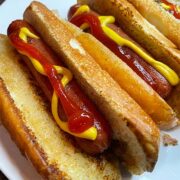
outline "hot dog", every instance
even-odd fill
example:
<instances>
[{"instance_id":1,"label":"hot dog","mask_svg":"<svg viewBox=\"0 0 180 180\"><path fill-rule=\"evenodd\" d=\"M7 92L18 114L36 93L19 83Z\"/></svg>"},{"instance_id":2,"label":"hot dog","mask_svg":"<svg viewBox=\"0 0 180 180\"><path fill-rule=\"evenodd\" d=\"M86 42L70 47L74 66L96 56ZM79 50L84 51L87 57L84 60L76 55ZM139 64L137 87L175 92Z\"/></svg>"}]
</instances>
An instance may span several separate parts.
<instances>
[{"instance_id":1,"label":"hot dog","mask_svg":"<svg viewBox=\"0 0 180 180\"><path fill-rule=\"evenodd\" d=\"M124 46L125 47L119 47L109 39L105 36L101 37L99 33L96 33L98 27L97 26L93 26L93 22L91 25L91 32L94 32L94 36L98 39L110 49L135 71L138 75L152 87L161 97L166 98L169 94L171 90L172 86L170 84L165 78L165 77L161 75L158 71L145 61L139 55L129 48ZM99 16L98 14L91 10L89 12L89 17L85 15L83 16L85 17L77 16L73 18L72 18L76 11L82 6L77 4L70 9L68 16L70 22L78 26L79 27L89 18L96 20ZM122 31L122 29L114 24L110 24L109 27L122 37L124 37L129 40L134 42L133 40ZM89 23L91 23L90 20Z\"/></svg>"},{"instance_id":2,"label":"hot dog","mask_svg":"<svg viewBox=\"0 0 180 180\"><path fill-rule=\"evenodd\" d=\"M176 66L168 66L159 62L151 57L143 48L139 49L139 45L130 38L118 27L114 24L114 17L110 16L101 16L93 11L87 6L79 5L75 5L70 9L69 14L70 23L71 22L83 29L87 29L98 39L110 49L121 59L127 63L141 78L147 82L143 76L147 77L147 71L151 79L156 79L157 84L162 88L166 89L169 93L168 99L173 99L171 96L172 94L176 94L174 98L178 96L179 78L179 70L180 66L177 61L174 60L171 64L176 64ZM177 125L177 118L171 107L165 102L162 98L157 95L151 90L147 89L147 85L140 83L138 79L134 78L135 75L128 77L128 73L123 69L120 61L112 60L107 59L104 63L100 58L95 58L102 68L109 72L110 75L128 92L155 121L159 126L160 128L167 129L171 128ZM100 12L108 13L112 11L113 15L116 15L116 8L119 9L118 3L122 5L121 11L125 13L127 7L131 10L132 7L126 2L118 1L117 4L110 1L103 2L103 6L101 6L102 2L99 0L87 1L79 1L83 4L87 4L91 7ZM174 93L170 93L168 90L168 85L163 83L163 78L155 73L153 69L150 65L151 65L158 71L170 82L172 80L177 82L174 85L178 86L172 89ZM133 63L141 71L146 70L142 77L135 69L132 64ZM142 62L146 61L149 62L145 64L143 63L139 64L138 62L139 58ZM179 110L176 109L177 105L173 105L179 117ZM164 73L167 69L171 73L168 75ZM97 47L95 51L91 50L91 54L96 53ZM98 49L98 51L102 51L106 54L105 50ZM153 87L153 84L147 83L152 87ZM124 19L127 17L123 17L120 19ZM157 92L158 92L156 88L153 88ZM87 48L90 49L90 48L87 44ZM132 55L132 50L135 55ZM178 99L175 103L178 104ZM91 46L95 47L95 44ZM128 51L130 47L131 51ZM147 59L150 57L150 61ZM170 85L173 85L172 81ZM159 69L160 65L162 67ZM89 38L87 37L89 42ZM128 64L128 60L130 61ZM171 80L168 78L172 78ZM133 86L137 88L133 88Z\"/></svg>"},{"instance_id":3,"label":"hot dog","mask_svg":"<svg viewBox=\"0 0 180 180\"><path fill-rule=\"evenodd\" d=\"M116 21L123 29L126 32L132 37L147 50L153 55L153 57L160 61L161 61L169 66L179 74L180 70L179 65L180 60L179 50L177 50L177 46L169 40L153 26L147 21L142 16L135 8L135 7L126 0L106 0L102 2L101 0L92 0L91 2L84 0L85 1L82 0L78 2L87 3L93 7L92 9L93 9L101 14L111 15L115 17ZM170 23L165 26L162 27L166 27L162 29L167 29L172 26L173 26L174 23ZM150 6L145 6L148 7L152 7ZM153 18L156 19L158 18Z\"/></svg>"},{"instance_id":4,"label":"hot dog","mask_svg":"<svg viewBox=\"0 0 180 180\"><path fill-rule=\"evenodd\" d=\"M180 48L180 39L179 35L180 23L180 4L178 4L178 1L172 0L137 0L127 0L131 3L132 3L139 12L144 17L161 32L165 36L169 39L176 45L179 50Z\"/></svg>"},{"instance_id":5,"label":"hot dog","mask_svg":"<svg viewBox=\"0 0 180 180\"><path fill-rule=\"evenodd\" d=\"M71 80L66 86L63 93L64 93L69 102L65 102L65 100L61 100L58 106L59 113L61 118L63 118L62 121L67 121L72 124L68 125L72 127L70 132L77 133L81 133L93 126L95 126L97 130L97 137L94 139L86 140L81 138L77 138L78 143L84 151L90 154L95 154L100 153L107 149L110 143L111 136L111 132L110 127L108 123L96 109L96 108L85 95L74 80ZM36 34L29 24L22 20L18 20L11 23L8 29L8 35L11 41L18 51L34 58L37 56L34 52L39 53L45 60L45 62L53 65L62 66L61 60L53 53L51 49L46 46L41 39L37 39L29 37L27 43L23 42L19 37L19 35L22 31L21 32L21 28L25 28L34 34ZM44 78L34 67L29 61L26 61L31 71L34 75L38 81L42 88L44 92L47 96L50 102L52 101L53 91L52 85L54 86L55 83L51 85L47 78ZM72 103L76 107L74 112L67 112L72 111L70 108ZM75 116L75 118L70 120L70 116ZM80 111L81 114L76 113ZM86 119L82 117L84 117L89 117Z\"/></svg>"},{"instance_id":6,"label":"hot dog","mask_svg":"<svg viewBox=\"0 0 180 180\"><path fill-rule=\"evenodd\" d=\"M107 72L102 69L96 62L96 56L93 56L86 48L86 44L82 43L81 38L87 35L70 23L63 20L55 15L42 4L38 2L33 2L26 10L24 14L25 25L23 21L16 21L11 24L8 29L8 35L12 45L16 48L19 53L26 57L24 60L31 64L30 69L38 81L40 74L48 76L48 79L51 83L51 90L45 91L45 94L52 96L52 88L58 95L61 102L62 96L56 88L56 87L60 88L60 91L72 95L68 87L64 81L58 82L57 73L64 71L72 73L75 80L81 87L83 91L96 105L95 107L100 111L111 126L113 139L117 144L116 148L122 152L118 154L126 165L130 172L137 174L139 174L145 171L152 171L158 156L159 144L159 130L153 121L135 101L115 82ZM100 148L95 148L89 152L94 153L97 149L101 151L105 147L109 144L109 136L103 134L102 141L100 141ZM79 145L88 152L93 142L90 142L81 139L78 140ZM69 112L69 110L67 113L64 106L67 105L70 109L76 107L74 104L73 97L72 96L69 101L73 101L70 105L63 99L66 103L62 105L67 119ZM73 126L69 127L68 133L75 136L80 127L74 126L74 118L72 121ZM59 58L63 60L62 64L68 69L64 70L59 68ZM49 85L46 86L41 77L39 84L43 87L42 89L49 88ZM53 108L56 101L52 101L52 114L55 120L57 118ZM97 42L95 38L92 37L93 41L101 48L105 48L101 43ZM51 50L47 47L49 47L55 51L57 56L51 55ZM101 121L100 119L96 126L92 126L98 129ZM72 76L67 75L71 82L74 87L72 78ZM107 132L105 126L101 126L101 130L103 127L103 133ZM113 52L107 51L110 56L114 56ZM128 70L131 69L124 63L124 67ZM90 110L94 109L86 101ZM79 102L81 96L75 99ZM48 62L57 62L57 64L52 64ZM83 147L88 142L88 147ZM70 130L76 133L69 133ZM48 52L43 52L45 48ZM104 55L100 53L99 55L103 57ZM48 58L52 56L53 60ZM78 93L81 91L76 89ZM62 116L60 112L58 116ZM85 118L89 118L87 114ZM107 141L103 140L107 137ZM92 125L90 121L90 128ZM64 85L63 87L58 87ZM98 146L99 144L94 144Z\"/></svg>"},{"instance_id":7,"label":"hot dog","mask_svg":"<svg viewBox=\"0 0 180 180\"><path fill-rule=\"evenodd\" d=\"M50 113L47 101L26 65L20 56L11 45L6 35L0 35L0 115L2 124L8 131L12 139L20 149L22 154L32 163L40 175L45 179L73 179L78 180L88 176L91 179L102 179L107 176L110 179L121 179L120 171L117 162L108 161L105 155L98 156L98 158L90 156L80 151L73 139L58 128ZM12 161L16 164L16 159ZM30 169L28 173L31 173Z\"/></svg>"}]
</instances>

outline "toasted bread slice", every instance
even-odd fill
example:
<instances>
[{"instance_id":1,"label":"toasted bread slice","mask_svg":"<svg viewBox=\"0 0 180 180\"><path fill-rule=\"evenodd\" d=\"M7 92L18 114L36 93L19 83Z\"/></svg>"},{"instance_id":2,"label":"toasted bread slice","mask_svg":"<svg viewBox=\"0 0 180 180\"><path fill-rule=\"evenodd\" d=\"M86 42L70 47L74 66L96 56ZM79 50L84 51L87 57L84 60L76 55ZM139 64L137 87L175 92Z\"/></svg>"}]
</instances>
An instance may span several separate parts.
<instances>
[{"instance_id":1,"label":"toasted bread slice","mask_svg":"<svg viewBox=\"0 0 180 180\"><path fill-rule=\"evenodd\" d=\"M124 145L124 150L122 154L119 154L123 159L130 171L133 173L139 174L147 170L151 171L153 168L158 156L159 138L159 130L151 119L127 93L110 77L108 73L101 69L99 65L95 61L94 57L85 50L78 38L83 33L76 27L70 23L59 18L55 15L42 4L38 2L33 2L26 10L24 14L24 19L32 25L41 36L56 52L62 59L73 73L78 82L87 94L102 112L109 122L113 130L114 135L114 139Z\"/></svg>"},{"instance_id":2,"label":"toasted bread slice","mask_svg":"<svg viewBox=\"0 0 180 180\"><path fill-rule=\"evenodd\" d=\"M29 159L30 159L37 170L45 179L73 179L77 180L82 179L121 179L119 168L116 163L107 161L104 156L100 156L99 158L91 157L83 153L73 145L73 140L58 128L48 110L44 97L40 93L39 88L35 86L34 81L26 68L22 63L19 56L15 50L11 46L8 40L5 36L0 35L0 111L3 125L7 128L12 138L18 146L23 154Z\"/></svg>"},{"instance_id":3,"label":"toasted bread slice","mask_svg":"<svg viewBox=\"0 0 180 180\"><path fill-rule=\"evenodd\" d=\"M180 84L176 87L175 88L171 94L167 99L168 104L172 107L173 107L173 108L176 113L178 118L180 119Z\"/></svg>"},{"instance_id":4,"label":"toasted bread slice","mask_svg":"<svg viewBox=\"0 0 180 180\"><path fill-rule=\"evenodd\" d=\"M131 3L135 6L135 7L141 14L143 16L152 24L162 33L169 39L180 49L180 37L179 33L180 29L180 20L179 20L176 18L170 13L165 10L157 1L158 0L127 0Z\"/></svg>"},{"instance_id":5,"label":"toasted bread slice","mask_svg":"<svg viewBox=\"0 0 180 180\"><path fill-rule=\"evenodd\" d=\"M126 32L131 36L141 45L148 51L149 51L152 56L158 60L161 61L171 67L176 71L179 76L180 74L180 50L178 50L175 44L174 44L168 39L151 24L135 9L135 7L126 0L78 0L78 2L89 4L91 8L98 12L98 13L106 15L113 15L116 19L117 22L124 30Z\"/></svg>"}]
</instances>

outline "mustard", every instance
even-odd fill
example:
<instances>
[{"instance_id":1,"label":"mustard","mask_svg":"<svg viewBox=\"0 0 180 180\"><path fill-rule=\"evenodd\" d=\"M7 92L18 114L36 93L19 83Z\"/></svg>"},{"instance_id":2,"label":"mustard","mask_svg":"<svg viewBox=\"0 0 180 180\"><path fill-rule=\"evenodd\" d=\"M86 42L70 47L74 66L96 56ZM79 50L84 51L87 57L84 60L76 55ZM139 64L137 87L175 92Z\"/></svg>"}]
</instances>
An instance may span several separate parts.
<instances>
[{"instance_id":1,"label":"mustard","mask_svg":"<svg viewBox=\"0 0 180 180\"><path fill-rule=\"evenodd\" d=\"M164 9L168 11L169 10L171 10L171 6L164 3L160 3L160 4ZM180 6L178 5L174 5L177 12L180 12Z\"/></svg>"},{"instance_id":2,"label":"mustard","mask_svg":"<svg viewBox=\"0 0 180 180\"><path fill-rule=\"evenodd\" d=\"M56 122L62 130L74 136L91 140L95 140L97 136L97 129L94 127L92 127L81 133L73 133L69 130L67 122L61 120L58 113L58 97L55 91L53 93L51 104L51 110L54 118ZM56 69L57 73L63 75L62 79L61 80L63 87L64 87L71 81L73 77L71 72L66 68L59 66L54 65L53 67ZM40 38L28 30L30 29L24 27L20 29L19 38L25 42L27 43L27 38L28 36L32 38L38 39ZM46 74L43 67L39 61L27 55L23 52L19 52L22 54L27 56L31 61L35 69L41 74L46 76Z\"/></svg>"},{"instance_id":3,"label":"mustard","mask_svg":"<svg viewBox=\"0 0 180 180\"><path fill-rule=\"evenodd\" d=\"M179 82L179 78L177 74L169 67L163 63L158 61L157 61L146 53L140 48L136 45L130 41L120 36L110 28L106 25L109 23L113 23L115 22L115 18L112 16L102 16L100 17L99 17L101 24L103 30L106 35L115 42L119 45L122 46L126 46L130 48L135 52L147 62L163 75L169 82L173 86L178 84Z\"/></svg>"},{"instance_id":4,"label":"mustard","mask_svg":"<svg viewBox=\"0 0 180 180\"><path fill-rule=\"evenodd\" d=\"M171 7L170 6L165 4L166 3L160 3L161 6L166 10L171 10Z\"/></svg>"},{"instance_id":5,"label":"mustard","mask_svg":"<svg viewBox=\"0 0 180 180\"><path fill-rule=\"evenodd\" d=\"M177 74L169 67L163 63L158 61L157 61L146 53L140 48L132 42L122 37L110 28L107 25L115 22L115 18L112 16L100 16L97 18L99 18L103 32L112 40L118 45L122 46L126 46L130 48L146 61L148 63L152 66L165 77L172 86L174 86L178 84L179 82L179 78ZM87 8L87 5L82 5L82 6L78 8L78 9L74 15L78 15L84 12L89 12L89 8ZM80 28L84 30L84 29L89 28L89 25L87 23L83 23Z\"/></svg>"},{"instance_id":6,"label":"mustard","mask_svg":"<svg viewBox=\"0 0 180 180\"><path fill-rule=\"evenodd\" d=\"M79 7L73 15L72 17L80 15L83 13L91 11L90 10L90 9L88 5L83 5Z\"/></svg>"},{"instance_id":7,"label":"mustard","mask_svg":"<svg viewBox=\"0 0 180 180\"><path fill-rule=\"evenodd\" d=\"M39 39L39 37L34 34L31 32L30 32L28 28L24 27L23 26L20 30L19 37L21 39L25 42L27 43L27 37L30 37L35 39Z\"/></svg>"},{"instance_id":8,"label":"mustard","mask_svg":"<svg viewBox=\"0 0 180 180\"><path fill-rule=\"evenodd\" d=\"M74 17L82 14L86 12L89 12L90 10L89 6L87 5L83 5L79 7L73 15L72 17ZM90 26L86 23L85 23L81 25L80 29L82 29L83 30L88 28Z\"/></svg>"}]
</instances>

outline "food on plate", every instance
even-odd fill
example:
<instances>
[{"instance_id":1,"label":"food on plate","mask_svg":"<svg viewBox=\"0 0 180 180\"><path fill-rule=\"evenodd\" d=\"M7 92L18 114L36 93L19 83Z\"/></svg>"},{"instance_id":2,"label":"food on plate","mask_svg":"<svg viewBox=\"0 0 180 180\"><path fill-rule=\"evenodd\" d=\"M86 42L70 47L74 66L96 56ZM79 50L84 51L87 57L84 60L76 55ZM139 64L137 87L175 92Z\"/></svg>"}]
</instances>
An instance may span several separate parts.
<instances>
[{"instance_id":1,"label":"food on plate","mask_svg":"<svg viewBox=\"0 0 180 180\"><path fill-rule=\"evenodd\" d=\"M161 61L171 67L179 74L180 74L180 69L179 65L180 61L180 54L178 49L177 51L177 46L168 39L159 31L146 20L135 8L135 7L126 0L94 0L90 1L86 0L80 0L77 2L85 3L83 4L88 3L91 7L94 10L101 14L106 15L111 15L115 17L116 19L116 23L118 23L124 30L126 32L132 37L147 50L153 55L153 57L160 61ZM166 26L165 29L167 28Z\"/></svg>"},{"instance_id":2,"label":"food on plate","mask_svg":"<svg viewBox=\"0 0 180 180\"><path fill-rule=\"evenodd\" d=\"M50 114L49 107L46 100L38 85L34 80L29 70L23 62L21 57L17 53L6 36L0 34L0 112L2 123L8 130L12 138L20 149L23 155L25 155L32 163L44 179L74 179L78 180L87 177L90 179L104 179L105 177L111 179L121 179L120 172L117 162L109 162L104 154L98 157L100 158L90 156L80 151L76 145L72 138L59 129L53 119L52 115Z\"/></svg>"},{"instance_id":3,"label":"food on plate","mask_svg":"<svg viewBox=\"0 0 180 180\"><path fill-rule=\"evenodd\" d=\"M140 16L133 7L133 6L126 1L116 0L118 1L108 1L94 0L90 1L86 0L79 0L80 4L75 5L70 8L68 16L70 22L93 35L111 50L119 57L109 55L109 51L105 48L99 48L94 40L91 36L86 35L86 38L80 40L86 45L87 50L96 57L96 62L116 80L123 89L125 89L152 118L158 125L162 129L169 129L178 125L178 118L180 114L180 110L178 104L180 103L179 92L180 85L179 81L180 69L180 55L178 50L174 51L177 54L172 53L165 57L164 62L159 61L154 57L152 53L147 52L129 36L125 33L127 28L133 24ZM128 21L126 20L132 16L125 16L127 9L133 14L134 19L129 20L130 25L123 31L115 22L115 17L119 25L124 24L119 22ZM177 62L175 57L171 63L168 61L171 55L177 55ZM165 51L165 49L157 49L162 55ZM150 43L146 41L149 37L145 39L141 35L141 38L147 42L146 46ZM151 33L151 28L142 27ZM122 61L123 61L131 68L127 68ZM103 57L98 54L104 54L104 59ZM114 16L110 16L111 12ZM140 25L142 25L141 21L139 21ZM108 13L108 16L103 15ZM132 30L137 32L137 29ZM172 66L176 64L176 67ZM168 101L170 105L167 104ZM168 40L164 37L168 41Z\"/></svg>"},{"instance_id":4,"label":"food on plate","mask_svg":"<svg viewBox=\"0 0 180 180\"><path fill-rule=\"evenodd\" d=\"M16 20L11 23L8 29L8 36L15 48L22 54L26 56L30 59L25 61L33 74L37 80L40 86L43 90L51 104L52 113L55 120L62 130L76 137L76 139L80 147L86 152L90 154L97 154L102 152L108 148L110 144L111 140L111 130L109 125L101 113L97 111L96 107L89 99L81 89L75 80L71 71L63 65L61 59L56 56L53 52L41 39L35 32L28 23L22 20Z\"/></svg>"},{"instance_id":5,"label":"food on plate","mask_svg":"<svg viewBox=\"0 0 180 180\"><path fill-rule=\"evenodd\" d=\"M13 72L9 64L11 57L5 58L8 53L1 55L5 60L0 65L5 68L0 68L1 85L0 102L0 110L3 118L2 122L9 131L12 137L19 146L22 151L32 162L40 173L44 175L48 174L51 177L57 173L63 176L72 176L74 171L79 179L87 174L90 179L101 179L106 176L112 179L118 179L119 174L118 169L114 164L101 159L97 160L81 152L76 146L80 146L86 152L92 154L98 153L106 149L110 142L115 150L126 165L130 172L137 174L143 173L145 171L152 171L157 160L159 148L159 130L153 121L135 101L113 80L109 74L105 71L96 63L95 58L86 48L86 46L81 40L86 38L86 34L70 23L61 19L39 2L32 2L24 13L24 20L17 20L12 22L8 29L8 36L12 44L23 57L25 64L27 64L28 70L20 67L16 61L11 65ZM68 135L58 130L52 118L48 113L50 110L48 104L43 102L46 98L51 101L51 109L53 117L62 130L66 131ZM79 86L75 90L74 96L69 92L75 82ZM98 118L97 122L94 117L92 122L89 120L93 112ZM102 44L92 37L99 47L105 48ZM79 100L82 96L86 96L85 100L85 104ZM112 143L110 139L109 129L111 129L113 138ZM29 77L26 71L31 72L35 78ZM47 97L41 96L40 86ZM76 138L76 143L72 140L68 134ZM60 102L62 105L61 109L65 112L59 111ZM113 53L109 51L109 55L114 57ZM98 167L97 162L104 164ZM10 75L6 72L9 68ZM22 78L26 77L25 83ZM33 85L37 86L34 91ZM89 109L85 108L87 103ZM99 136L100 140L95 141ZM80 105L80 110L76 108ZM91 105L92 101L96 104ZM83 109L84 114L80 113ZM104 58L104 54L100 54ZM22 74L26 72L26 76ZM103 131L101 134L101 127Z\"/></svg>"},{"instance_id":6,"label":"food on plate","mask_svg":"<svg viewBox=\"0 0 180 180\"><path fill-rule=\"evenodd\" d=\"M180 1L179 4L173 0L128 0L129 2L133 4L138 11L153 25L168 38L180 49L180 37L179 33L180 25Z\"/></svg>"}]
</instances>

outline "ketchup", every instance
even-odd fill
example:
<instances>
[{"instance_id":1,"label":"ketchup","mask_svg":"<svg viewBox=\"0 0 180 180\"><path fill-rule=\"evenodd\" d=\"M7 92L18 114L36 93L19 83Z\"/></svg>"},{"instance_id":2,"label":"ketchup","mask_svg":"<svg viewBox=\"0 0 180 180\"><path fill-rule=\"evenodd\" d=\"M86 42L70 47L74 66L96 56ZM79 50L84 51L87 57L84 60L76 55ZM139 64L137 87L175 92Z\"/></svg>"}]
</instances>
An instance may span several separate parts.
<instances>
[{"instance_id":1,"label":"ketchup","mask_svg":"<svg viewBox=\"0 0 180 180\"><path fill-rule=\"evenodd\" d=\"M88 129L94 125L94 118L92 114L91 113L81 109L73 102L71 100L66 93L64 88L61 82L61 80L56 70L52 64L48 63L48 61L44 55L36 48L29 43L27 43L23 41L19 38L19 31L21 27L20 28L19 26L17 30L13 29L16 27L13 27L7 31L10 39L13 44L18 50L18 51L22 52L26 55L39 61L39 62L43 67L46 74L52 86L59 98L64 110L67 117L69 130L74 133L81 133ZM20 26L24 27L24 23Z\"/></svg>"},{"instance_id":2,"label":"ketchup","mask_svg":"<svg viewBox=\"0 0 180 180\"><path fill-rule=\"evenodd\" d=\"M180 11L178 9L178 5L175 5L166 0L161 0L161 2L169 6L170 8L168 11L174 15L177 19L180 19Z\"/></svg>"},{"instance_id":3,"label":"ketchup","mask_svg":"<svg viewBox=\"0 0 180 180\"><path fill-rule=\"evenodd\" d=\"M124 46L120 46L118 45L105 34L104 33L101 27L100 20L99 22L98 16L91 12L86 12L71 18L70 21L72 23L79 27L84 23L86 23L90 26L90 30L91 34L95 37L111 50L130 67L147 83L158 93L164 98L169 94L169 91L166 91L166 88L162 93L162 88L161 90L157 81L149 74L149 70L150 71L164 78L164 77L151 66L148 68L146 67L149 67L149 64L132 50L128 47ZM75 12L80 5L76 5L71 8L69 12L68 17L72 16L73 12Z\"/></svg>"}]
</instances>

